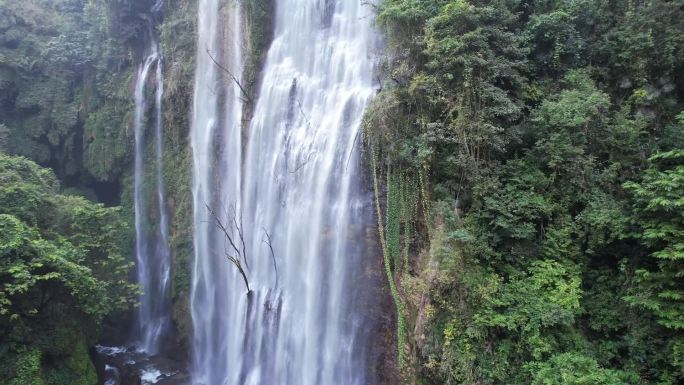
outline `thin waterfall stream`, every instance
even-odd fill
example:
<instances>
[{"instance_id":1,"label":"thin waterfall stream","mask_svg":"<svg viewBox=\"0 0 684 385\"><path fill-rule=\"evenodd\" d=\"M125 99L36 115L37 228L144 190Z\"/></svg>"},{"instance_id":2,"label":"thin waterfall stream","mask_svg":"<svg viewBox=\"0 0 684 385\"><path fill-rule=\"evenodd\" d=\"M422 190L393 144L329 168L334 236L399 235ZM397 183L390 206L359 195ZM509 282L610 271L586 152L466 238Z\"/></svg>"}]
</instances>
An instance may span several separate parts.
<instances>
[{"instance_id":1,"label":"thin waterfall stream","mask_svg":"<svg viewBox=\"0 0 684 385\"><path fill-rule=\"evenodd\" d=\"M120 347L96 345L98 360L103 367L102 375L105 385L117 385L131 381L144 385L155 384L163 380L172 381L184 381L184 366L168 357L168 342L173 330L171 315L171 260L168 213L164 179L164 129L163 100L164 94L163 57L154 27L154 20L149 15L139 15L147 25L147 39L149 43L136 74L133 96L135 108L133 124L135 144L134 150L133 195L135 222L135 249L137 281L142 290L136 315L133 340L129 345ZM158 0L151 9L152 15L160 11L164 0Z\"/></svg>"},{"instance_id":2,"label":"thin waterfall stream","mask_svg":"<svg viewBox=\"0 0 684 385\"><path fill-rule=\"evenodd\" d=\"M242 101L240 76L243 72L243 29L240 2L229 2L225 11L218 0L200 0L198 40L192 125L195 262L193 266L191 308L194 329L191 374L193 385L291 384L296 385L349 385L374 383L366 371L367 326L356 302L362 287L354 284L362 273L364 246L359 240L366 227L367 197L361 189L358 140L363 112L377 88L373 78L375 34L371 9L358 1L277 0L275 6L273 41L267 54L244 148L242 144ZM240 260L239 269L228 261L230 257ZM244 283L239 270L245 271Z\"/></svg>"},{"instance_id":3,"label":"thin waterfall stream","mask_svg":"<svg viewBox=\"0 0 684 385\"><path fill-rule=\"evenodd\" d=\"M148 55L139 67L135 88L135 118L134 122L135 140L134 185L134 197L136 244L136 252L138 279L143 288L138 315L139 348L149 354L156 354L159 350L162 337L170 328L169 303L170 259L169 244L168 216L165 205L163 174L163 121L162 112L163 78L162 58L157 40L151 37ZM155 68L154 125L154 177L150 179L155 183L152 187L144 185L150 181L146 176L146 170L144 166L146 161L145 142L147 100L146 89L153 68ZM152 216L150 201L151 197L157 200L157 223L149 223ZM151 187L154 193L148 192Z\"/></svg>"}]
</instances>

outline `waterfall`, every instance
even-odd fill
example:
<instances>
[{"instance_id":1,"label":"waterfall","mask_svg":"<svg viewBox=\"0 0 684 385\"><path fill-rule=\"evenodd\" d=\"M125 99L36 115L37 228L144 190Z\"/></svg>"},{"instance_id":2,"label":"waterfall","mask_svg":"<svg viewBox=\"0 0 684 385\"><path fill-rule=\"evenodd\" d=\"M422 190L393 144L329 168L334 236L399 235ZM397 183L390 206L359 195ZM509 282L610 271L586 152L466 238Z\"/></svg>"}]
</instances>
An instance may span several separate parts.
<instances>
[{"instance_id":1,"label":"waterfall","mask_svg":"<svg viewBox=\"0 0 684 385\"><path fill-rule=\"evenodd\" d=\"M240 91L236 82L226 79L206 51L213 52L231 74L242 74L240 7L233 4L225 20L221 20L217 0L201 0L199 6L199 29L192 132L194 159L195 253L191 303L194 331L192 375L194 385L262 385L279 384L304 385L349 385L373 383L366 372L363 321L354 302L362 288L355 284L360 276L364 246L362 238L367 200L360 187L359 134L363 111L374 93L372 47L374 39L372 10L357 0L277 0L274 18L274 38L266 57L244 154L241 150L240 123ZM228 233L239 243L236 251L225 245L224 235L213 228L205 204L211 206L228 226ZM226 259L225 253L240 257L252 291L248 293L237 268ZM222 41L224 24L230 27L229 42Z\"/></svg>"},{"instance_id":2,"label":"waterfall","mask_svg":"<svg viewBox=\"0 0 684 385\"><path fill-rule=\"evenodd\" d=\"M236 288L232 281L235 277L224 254L224 241L212 226L206 204L221 214L228 205L235 208L238 202L240 185L241 134L242 106L239 88L230 76L239 76L242 72L242 37L241 10L239 2L230 2L227 9L219 10L219 0L199 0L198 39L191 133L191 142L193 153L193 185L195 258L192 271L191 296L191 312L194 330L192 364L194 384L224 384L223 380L233 368L229 365L226 347L236 338L237 328L232 327L230 313L235 306L231 292ZM230 26L227 41L223 41L223 24Z\"/></svg>"},{"instance_id":3,"label":"waterfall","mask_svg":"<svg viewBox=\"0 0 684 385\"><path fill-rule=\"evenodd\" d=\"M139 348L151 355L158 353L162 338L170 326L169 303L170 262L168 214L165 205L165 196L163 178L163 123L162 108L163 86L163 64L158 42L152 30L152 21L148 20L150 27L150 46L146 57L138 68L134 94L135 107L134 124L135 146L134 175L134 202L137 270L137 278L143 289L138 312L138 320ZM146 172L146 148L145 137L147 122L147 99L146 90L153 67L156 68L155 76L154 119L154 177L148 178ZM154 213L151 209L149 200L151 196L157 201L156 210L158 223L151 223ZM147 185L150 179L154 181L154 186ZM149 188L154 188L154 192L150 193Z\"/></svg>"}]
</instances>

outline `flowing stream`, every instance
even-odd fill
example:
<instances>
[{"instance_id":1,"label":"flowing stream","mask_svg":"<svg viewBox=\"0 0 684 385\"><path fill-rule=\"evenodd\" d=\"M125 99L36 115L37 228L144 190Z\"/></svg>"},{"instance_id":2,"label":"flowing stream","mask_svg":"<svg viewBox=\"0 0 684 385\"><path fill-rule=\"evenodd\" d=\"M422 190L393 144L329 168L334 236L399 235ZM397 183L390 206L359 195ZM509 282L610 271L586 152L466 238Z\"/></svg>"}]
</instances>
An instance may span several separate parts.
<instances>
[{"instance_id":1,"label":"flowing stream","mask_svg":"<svg viewBox=\"0 0 684 385\"><path fill-rule=\"evenodd\" d=\"M364 245L359 239L363 227L365 199L360 191L359 134L363 111L376 90L373 78L373 45L375 41L372 10L357 0L276 0L273 40L266 59L245 146L241 138L243 96L238 83L243 70L241 9L238 2L230 2L229 9L221 11L218 0L200 0L197 62L191 135L194 157L195 259L193 271L191 305L194 332L192 374L193 385L349 385L373 383L367 375L364 336L368 333L354 301L362 289L355 284L360 275ZM229 255L239 260L251 289L250 293L237 267L227 260ZM228 236L210 223L217 219L223 224Z\"/></svg>"},{"instance_id":2,"label":"flowing stream","mask_svg":"<svg viewBox=\"0 0 684 385\"><path fill-rule=\"evenodd\" d=\"M163 123L162 108L163 86L163 64L158 42L152 29L150 20L150 45L146 57L140 65L137 75L134 92L135 110L134 121L135 143L134 178L134 198L137 274L138 281L143 288L138 315L139 348L151 355L158 353L163 336L170 328L169 301L170 260L169 243L168 214L166 210L163 177ZM153 123L154 127L154 157L150 159L146 152L146 138L148 99L146 90L154 69L155 90ZM145 166L151 162L154 166L152 179ZM156 207L151 203L156 201Z\"/></svg>"}]
</instances>

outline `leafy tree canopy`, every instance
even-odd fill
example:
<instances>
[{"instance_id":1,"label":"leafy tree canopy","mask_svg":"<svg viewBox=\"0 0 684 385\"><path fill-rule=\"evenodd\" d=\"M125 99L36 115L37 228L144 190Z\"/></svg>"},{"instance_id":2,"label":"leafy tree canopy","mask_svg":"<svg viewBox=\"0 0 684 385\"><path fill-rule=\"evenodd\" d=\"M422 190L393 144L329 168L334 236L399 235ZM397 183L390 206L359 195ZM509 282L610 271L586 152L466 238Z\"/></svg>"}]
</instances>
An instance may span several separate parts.
<instances>
[{"instance_id":1,"label":"leafy tree canopy","mask_svg":"<svg viewBox=\"0 0 684 385\"><path fill-rule=\"evenodd\" d=\"M132 264L123 254L128 237L126 224L117 208L108 208L91 202L81 197L60 195L58 182L53 173L24 158L0 154L0 270L0 353L6 365L0 365L0 374L18 384L29 383L64 384L54 379L66 376L88 385L93 377L92 366L87 355L87 347L97 335L97 326L103 318L113 312L128 309L135 301L137 288L126 280ZM36 382L21 382L37 376ZM49 367L43 367L44 362L54 362ZM11 365L15 362L22 362L21 366Z\"/></svg>"}]
</instances>

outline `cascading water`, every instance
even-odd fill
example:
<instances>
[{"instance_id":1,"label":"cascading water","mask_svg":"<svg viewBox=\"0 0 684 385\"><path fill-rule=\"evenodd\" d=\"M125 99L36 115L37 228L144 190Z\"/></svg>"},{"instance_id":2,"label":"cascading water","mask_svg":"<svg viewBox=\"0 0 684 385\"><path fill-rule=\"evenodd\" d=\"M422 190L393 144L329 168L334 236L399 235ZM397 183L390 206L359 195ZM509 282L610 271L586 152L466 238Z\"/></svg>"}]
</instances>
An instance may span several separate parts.
<instances>
[{"instance_id":1,"label":"cascading water","mask_svg":"<svg viewBox=\"0 0 684 385\"><path fill-rule=\"evenodd\" d=\"M140 65L137 76L134 95L135 107L134 128L135 136L134 185L134 199L137 271L138 281L143 288L138 315L139 348L151 355L158 353L162 338L170 326L169 303L170 256L169 247L168 216L165 204L165 197L163 179L163 118L162 114L163 76L162 57L159 50L159 44L150 30L150 44L148 55ZM146 88L153 68L156 68L155 79L154 118L155 151L154 192L150 194L144 165L146 160L146 145L145 141L147 102ZM157 216L158 222L155 227L150 221L153 214L148 200L151 195L157 200Z\"/></svg>"},{"instance_id":2,"label":"cascading water","mask_svg":"<svg viewBox=\"0 0 684 385\"><path fill-rule=\"evenodd\" d=\"M201 0L199 7L199 39L192 132L194 159L195 248L192 305L194 336L192 375L194 385L334 385L372 384L366 373L362 324L354 301L361 288L352 283L359 275L364 246L359 239L365 224L365 200L359 188L358 136L364 108L374 93L372 45L374 41L371 10L358 1L304 0L277 0L274 18L274 38L263 69L262 81L249 130L245 157L241 155L239 93L238 82L221 82L221 71L206 51L213 52L229 61L221 66L233 74L241 74L239 6L234 6L228 18L233 30L230 43L221 45L220 23L217 0ZM205 204L213 208L230 227L234 239L244 235L243 266L252 290L248 295L237 268L224 258L224 236L213 229ZM218 47L229 47L226 53Z\"/></svg>"},{"instance_id":3,"label":"cascading water","mask_svg":"<svg viewBox=\"0 0 684 385\"><path fill-rule=\"evenodd\" d=\"M234 306L230 292L236 287L229 281L235 278L223 254L224 246L223 240L214 230L206 205L213 207L221 214L224 205L236 205L239 195L241 152L241 118L242 105L238 85L227 77L238 76L242 73L242 29L240 3L231 2L228 9L219 10L219 0L200 0L198 41L191 137L193 153L193 180L195 257L191 292L191 312L194 330L192 367L195 384L222 384L231 368L227 361L227 346L235 336L236 328L231 327L230 311ZM232 27L227 42L223 42L223 23Z\"/></svg>"}]
</instances>

